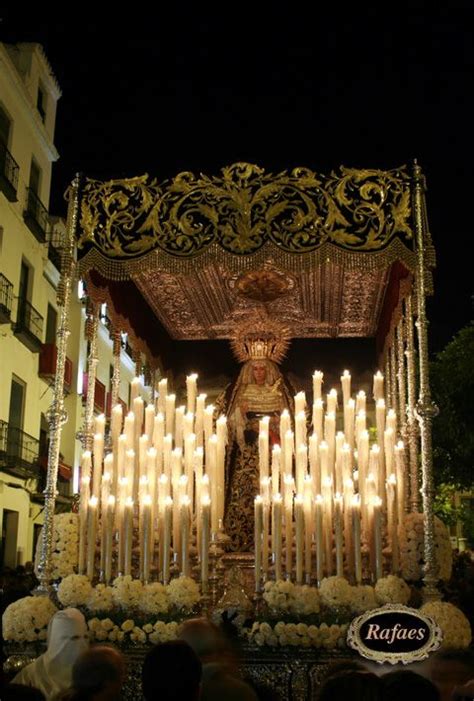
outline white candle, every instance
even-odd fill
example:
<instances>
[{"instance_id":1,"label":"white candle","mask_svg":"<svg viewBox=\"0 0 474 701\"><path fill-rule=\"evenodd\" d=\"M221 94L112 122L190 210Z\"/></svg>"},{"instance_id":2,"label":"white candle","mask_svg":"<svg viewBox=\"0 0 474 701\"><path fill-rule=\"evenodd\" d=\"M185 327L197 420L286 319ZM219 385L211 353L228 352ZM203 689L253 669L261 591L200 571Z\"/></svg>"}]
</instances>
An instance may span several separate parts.
<instances>
[{"instance_id":1,"label":"white candle","mask_svg":"<svg viewBox=\"0 0 474 701\"><path fill-rule=\"evenodd\" d=\"M135 441L137 441L142 432L144 413L144 403L142 397L136 397L133 401L133 411L135 418Z\"/></svg>"},{"instance_id":2,"label":"white candle","mask_svg":"<svg viewBox=\"0 0 474 701\"><path fill-rule=\"evenodd\" d=\"M140 390L140 381L139 377L134 377L131 383L130 402L132 407L133 405L134 400L138 397Z\"/></svg>"},{"instance_id":3,"label":"white candle","mask_svg":"<svg viewBox=\"0 0 474 701\"><path fill-rule=\"evenodd\" d=\"M125 456L125 461L124 474L128 479L128 483L132 493L128 496L136 496L138 493L138 485L139 477L138 472L135 468L135 451L132 449L126 451Z\"/></svg>"},{"instance_id":4,"label":"white candle","mask_svg":"<svg viewBox=\"0 0 474 701\"><path fill-rule=\"evenodd\" d=\"M305 392L303 391L299 391L295 396L294 400L295 412L295 416L302 412L305 413L306 403L306 399Z\"/></svg>"},{"instance_id":5,"label":"white candle","mask_svg":"<svg viewBox=\"0 0 474 701\"><path fill-rule=\"evenodd\" d=\"M323 402L319 397L313 404L312 422L313 426L313 432L318 438L318 440L321 440L323 436Z\"/></svg>"},{"instance_id":6,"label":"white candle","mask_svg":"<svg viewBox=\"0 0 474 701\"><path fill-rule=\"evenodd\" d=\"M225 453L227 442L227 418L222 414L216 421L216 434L217 438L216 457L216 469L217 485L216 485L218 505L218 521L222 522L224 518L224 493L225 471ZM267 456L267 477L268 475L268 454Z\"/></svg>"},{"instance_id":7,"label":"white candle","mask_svg":"<svg viewBox=\"0 0 474 701\"><path fill-rule=\"evenodd\" d=\"M398 534L397 496L397 486L396 477L393 473L388 476L387 483L387 530L389 538L392 556L392 574L398 574L399 570L399 557Z\"/></svg>"},{"instance_id":8,"label":"white candle","mask_svg":"<svg viewBox=\"0 0 474 701\"><path fill-rule=\"evenodd\" d=\"M214 405L208 405L204 411L204 417L203 421L204 429L204 445L207 446L208 442L211 437L213 433L213 421Z\"/></svg>"},{"instance_id":9,"label":"white candle","mask_svg":"<svg viewBox=\"0 0 474 701\"><path fill-rule=\"evenodd\" d=\"M355 403L354 399L350 398L345 405L344 412L344 432L346 441L350 446L352 451L354 448L354 431L355 409Z\"/></svg>"},{"instance_id":10,"label":"white candle","mask_svg":"<svg viewBox=\"0 0 474 701\"><path fill-rule=\"evenodd\" d=\"M190 501L190 507L191 513L193 513L194 477L194 465L195 443L195 433L189 433L185 439L185 453L184 457L185 473L188 479L187 495Z\"/></svg>"},{"instance_id":11,"label":"white candle","mask_svg":"<svg viewBox=\"0 0 474 701\"><path fill-rule=\"evenodd\" d=\"M119 480L125 475L125 457L127 446L127 438L125 434L121 434L118 439L117 452L117 479L114 485L117 485Z\"/></svg>"},{"instance_id":12,"label":"white candle","mask_svg":"<svg viewBox=\"0 0 474 701\"><path fill-rule=\"evenodd\" d=\"M324 541L325 551L325 558L326 576L332 576L332 564L333 560L332 553L332 505L333 501L332 496L332 478L328 476L322 480L322 485L323 507L324 511L323 516Z\"/></svg>"},{"instance_id":13,"label":"white candle","mask_svg":"<svg viewBox=\"0 0 474 701\"><path fill-rule=\"evenodd\" d=\"M364 410L360 410L356 416L355 423L355 427L356 441L359 450L359 444L361 435L366 429L366 413Z\"/></svg>"},{"instance_id":14,"label":"white candle","mask_svg":"<svg viewBox=\"0 0 474 701\"><path fill-rule=\"evenodd\" d=\"M96 496L92 496L89 500L88 504L87 521L87 568L86 573L88 578L92 581L94 577L95 573L96 536L97 528L97 509L98 499Z\"/></svg>"},{"instance_id":15,"label":"white candle","mask_svg":"<svg viewBox=\"0 0 474 701\"><path fill-rule=\"evenodd\" d=\"M324 480L330 476L329 457L328 445L326 441L322 441L319 447L320 469L320 475L321 485Z\"/></svg>"},{"instance_id":16,"label":"white candle","mask_svg":"<svg viewBox=\"0 0 474 701\"><path fill-rule=\"evenodd\" d=\"M313 433L309 438L309 449L308 453L310 470L310 474L312 478L315 491L319 493L321 489L321 473L319 464L318 443L318 437L316 433Z\"/></svg>"},{"instance_id":17,"label":"white candle","mask_svg":"<svg viewBox=\"0 0 474 701\"><path fill-rule=\"evenodd\" d=\"M262 565L262 551L263 529L263 501L261 495L256 495L254 502L254 526L255 548L255 588L256 592L261 591Z\"/></svg>"},{"instance_id":18,"label":"white candle","mask_svg":"<svg viewBox=\"0 0 474 701\"><path fill-rule=\"evenodd\" d=\"M272 517L272 552L275 571L275 580L277 581L282 579L281 561L281 551L282 533L281 529L282 517L282 498L280 494L276 494L273 499Z\"/></svg>"},{"instance_id":19,"label":"white candle","mask_svg":"<svg viewBox=\"0 0 474 701\"><path fill-rule=\"evenodd\" d=\"M139 449L139 476L140 478L147 473L147 463L148 441L148 437L145 433L144 435L140 436L138 443Z\"/></svg>"},{"instance_id":20,"label":"white candle","mask_svg":"<svg viewBox=\"0 0 474 701\"><path fill-rule=\"evenodd\" d=\"M335 415L337 408L337 390L333 388L333 390L332 388L327 396L327 412L328 414L332 413Z\"/></svg>"},{"instance_id":21,"label":"white candle","mask_svg":"<svg viewBox=\"0 0 474 701\"><path fill-rule=\"evenodd\" d=\"M350 398L351 392L351 376L349 370L344 370L342 377L341 375L341 380L343 399L343 403L344 407L345 407Z\"/></svg>"},{"instance_id":22,"label":"white candle","mask_svg":"<svg viewBox=\"0 0 474 701\"><path fill-rule=\"evenodd\" d=\"M166 378L162 378L158 384L158 390L159 394L158 396L157 411L164 415L166 411L166 399L168 388L168 382Z\"/></svg>"},{"instance_id":23,"label":"white candle","mask_svg":"<svg viewBox=\"0 0 474 701\"><path fill-rule=\"evenodd\" d=\"M105 434L105 429L106 419L105 415L102 413L95 417L94 422L95 429L95 433Z\"/></svg>"},{"instance_id":24,"label":"white candle","mask_svg":"<svg viewBox=\"0 0 474 701\"><path fill-rule=\"evenodd\" d=\"M299 413L295 415L295 445L297 449L301 444L306 444L307 440L306 423L306 415L304 411L300 411Z\"/></svg>"},{"instance_id":25,"label":"white candle","mask_svg":"<svg viewBox=\"0 0 474 701\"><path fill-rule=\"evenodd\" d=\"M79 574L84 574L86 569L87 551L86 547L87 537L87 523L88 505L90 497L90 483L91 479L89 474L83 474L81 481L80 501L79 520L79 546L78 569ZM83 465L84 463L84 453L83 455Z\"/></svg>"},{"instance_id":26,"label":"white candle","mask_svg":"<svg viewBox=\"0 0 474 701\"><path fill-rule=\"evenodd\" d=\"M141 563L140 574L141 579L145 583L149 582L150 574L151 540L151 510L152 502L150 494L145 494L140 505L141 515L142 545L140 556Z\"/></svg>"},{"instance_id":27,"label":"white candle","mask_svg":"<svg viewBox=\"0 0 474 701\"><path fill-rule=\"evenodd\" d=\"M382 500L378 497L373 497L373 513L374 517L373 528L374 539L375 557L375 580L379 579L383 576L382 563L382 529L381 514Z\"/></svg>"},{"instance_id":28,"label":"white candle","mask_svg":"<svg viewBox=\"0 0 474 701\"><path fill-rule=\"evenodd\" d=\"M294 450L293 432L290 430L288 430L285 435L285 442L284 451L285 449L284 458L284 470L287 475L292 472L293 463L292 458Z\"/></svg>"},{"instance_id":29,"label":"white candle","mask_svg":"<svg viewBox=\"0 0 474 701\"><path fill-rule=\"evenodd\" d=\"M313 382L313 404L316 400L321 399L322 386L323 380L323 373L319 371L314 371L312 378Z\"/></svg>"},{"instance_id":30,"label":"white candle","mask_svg":"<svg viewBox=\"0 0 474 701\"><path fill-rule=\"evenodd\" d=\"M328 448L329 473L333 474L334 469L335 453L335 429L336 423L335 418L335 414L332 410L331 412L327 413L325 417L325 430L324 435Z\"/></svg>"},{"instance_id":31,"label":"white candle","mask_svg":"<svg viewBox=\"0 0 474 701\"><path fill-rule=\"evenodd\" d=\"M281 412L280 419L280 435L282 442L282 451L283 449L283 442L285 438L287 431L291 431L291 421L289 413L287 409L285 409Z\"/></svg>"},{"instance_id":32,"label":"white candle","mask_svg":"<svg viewBox=\"0 0 474 701\"><path fill-rule=\"evenodd\" d=\"M99 498L99 489L102 473L102 464L104 449L104 437L102 433L98 433L94 435L93 444L93 465L94 463L92 490L93 496Z\"/></svg>"},{"instance_id":33,"label":"white candle","mask_svg":"<svg viewBox=\"0 0 474 701\"><path fill-rule=\"evenodd\" d=\"M342 496L337 492L334 498L334 525L335 535L336 557L336 576L342 577L344 573L343 570L343 531L342 508Z\"/></svg>"},{"instance_id":34,"label":"white candle","mask_svg":"<svg viewBox=\"0 0 474 701\"><path fill-rule=\"evenodd\" d=\"M397 502L398 524L401 529L404 523L407 502L405 472L406 470L404 442L400 441L396 445L394 450L395 456L395 467L397 482Z\"/></svg>"},{"instance_id":35,"label":"white candle","mask_svg":"<svg viewBox=\"0 0 474 701\"><path fill-rule=\"evenodd\" d=\"M366 412L366 395L364 391L360 390L356 396L356 401L355 412L357 416L360 412Z\"/></svg>"},{"instance_id":36,"label":"white candle","mask_svg":"<svg viewBox=\"0 0 474 701\"><path fill-rule=\"evenodd\" d=\"M304 543L304 503L302 495L298 494L295 498L294 502L295 514L295 528L296 550L296 583L300 585L303 583L303 565Z\"/></svg>"},{"instance_id":37,"label":"white candle","mask_svg":"<svg viewBox=\"0 0 474 701\"><path fill-rule=\"evenodd\" d=\"M112 494L108 496L105 518L105 538L104 549L105 553L104 558L104 572L105 582L109 583L111 579L112 565L112 553L113 545L114 523L115 498Z\"/></svg>"},{"instance_id":38,"label":"white candle","mask_svg":"<svg viewBox=\"0 0 474 701\"><path fill-rule=\"evenodd\" d=\"M323 500L322 496L318 494L315 499L314 503L315 509L315 529L316 551L316 565L317 581L319 585L323 577Z\"/></svg>"},{"instance_id":39,"label":"white candle","mask_svg":"<svg viewBox=\"0 0 474 701\"><path fill-rule=\"evenodd\" d=\"M280 492L279 481L280 469L281 453L281 449L279 445L275 444L272 449L272 465L271 469L272 475L272 494L275 495Z\"/></svg>"},{"instance_id":40,"label":"white candle","mask_svg":"<svg viewBox=\"0 0 474 701\"><path fill-rule=\"evenodd\" d=\"M258 439L259 453L259 475L261 480L262 479L269 476L269 436L267 431L260 430Z\"/></svg>"},{"instance_id":41,"label":"white candle","mask_svg":"<svg viewBox=\"0 0 474 701\"><path fill-rule=\"evenodd\" d=\"M167 476L170 481L172 477L171 472L171 466L172 444L172 436L168 433L163 440L163 471Z\"/></svg>"},{"instance_id":42,"label":"white candle","mask_svg":"<svg viewBox=\"0 0 474 701\"><path fill-rule=\"evenodd\" d=\"M124 509L124 575L131 575L132 555L133 529L133 505L134 503L131 497L128 497L125 502Z\"/></svg>"},{"instance_id":43,"label":"white candle","mask_svg":"<svg viewBox=\"0 0 474 701\"><path fill-rule=\"evenodd\" d=\"M384 398L384 378L381 372L377 371L378 372L374 375L373 384L373 397L376 404L379 400Z\"/></svg>"},{"instance_id":44,"label":"white candle","mask_svg":"<svg viewBox=\"0 0 474 701\"><path fill-rule=\"evenodd\" d=\"M304 504L304 518L305 540L305 569L307 584L310 581L312 569L312 540L314 527L313 520L313 480L311 476L307 475L304 482L303 498Z\"/></svg>"},{"instance_id":45,"label":"white candle","mask_svg":"<svg viewBox=\"0 0 474 701\"><path fill-rule=\"evenodd\" d=\"M361 515L360 510L360 495L354 495L352 499L352 526L353 544L354 566L354 575L356 584L360 584L362 581L362 570L361 547L361 524L360 519Z\"/></svg>"},{"instance_id":46,"label":"white candle","mask_svg":"<svg viewBox=\"0 0 474 701\"><path fill-rule=\"evenodd\" d=\"M352 478L348 478L344 480L343 507L344 537L344 549L346 554L347 564L347 569L349 573L352 572L353 566L352 530L351 525L351 518L352 502L354 494L354 484Z\"/></svg>"},{"instance_id":47,"label":"white candle","mask_svg":"<svg viewBox=\"0 0 474 701\"><path fill-rule=\"evenodd\" d=\"M145 431L144 431L148 438L149 443L151 444L153 440L153 435L155 415L155 408L153 404L148 404L145 410Z\"/></svg>"},{"instance_id":48,"label":"white candle","mask_svg":"<svg viewBox=\"0 0 474 701\"><path fill-rule=\"evenodd\" d=\"M304 484L305 477L307 473L307 469L308 455L307 446L303 444L298 446L295 460L296 466L296 490L299 494L303 492Z\"/></svg>"},{"instance_id":49,"label":"white candle","mask_svg":"<svg viewBox=\"0 0 474 701\"><path fill-rule=\"evenodd\" d=\"M204 594L207 593L209 574L209 553L210 531L210 500L208 495L202 497L201 504L201 538L200 542L201 580L201 587Z\"/></svg>"},{"instance_id":50,"label":"white candle","mask_svg":"<svg viewBox=\"0 0 474 701\"><path fill-rule=\"evenodd\" d=\"M206 452L206 472L209 476L211 493L211 530L212 534L217 534L219 526L218 519L218 514L217 477L217 436L213 433L208 442L208 448Z\"/></svg>"},{"instance_id":51,"label":"white candle","mask_svg":"<svg viewBox=\"0 0 474 701\"><path fill-rule=\"evenodd\" d=\"M181 573L188 578L190 575L189 551L190 537L190 502L189 497L185 496L181 498L180 511L181 539L181 554L182 558L181 563Z\"/></svg>"},{"instance_id":52,"label":"white candle","mask_svg":"<svg viewBox=\"0 0 474 701\"><path fill-rule=\"evenodd\" d=\"M112 409L111 424L111 430L112 442L114 443L117 441L122 429L123 414L122 405L117 403Z\"/></svg>"},{"instance_id":53,"label":"white candle","mask_svg":"<svg viewBox=\"0 0 474 701\"><path fill-rule=\"evenodd\" d=\"M176 448L183 448L183 434L184 422L185 408L184 406L176 407L175 414L174 444Z\"/></svg>"},{"instance_id":54,"label":"white candle","mask_svg":"<svg viewBox=\"0 0 474 701\"><path fill-rule=\"evenodd\" d=\"M205 394L199 394L196 401L196 413L195 426L194 430L196 437L196 446L200 447L204 445L203 440L204 425L204 421L205 403L207 395Z\"/></svg>"},{"instance_id":55,"label":"white candle","mask_svg":"<svg viewBox=\"0 0 474 701\"><path fill-rule=\"evenodd\" d=\"M391 428L396 434L397 426L397 418L396 413L393 409L389 409L387 413L386 420L386 428Z\"/></svg>"},{"instance_id":56,"label":"white candle","mask_svg":"<svg viewBox=\"0 0 474 701\"><path fill-rule=\"evenodd\" d=\"M197 382L198 374L194 373L186 377L187 404L187 411L194 413L197 393Z\"/></svg>"},{"instance_id":57,"label":"white candle","mask_svg":"<svg viewBox=\"0 0 474 701\"><path fill-rule=\"evenodd\" d=\"M343 458L343 447L345 443L345 437L343 432L338 431L335 438L335 466L334 471L336 492L342 492L344 478L343 463L342 456Z\"/></svg>"},{"instance_id":58,"label":"white candle","mask_svg":"<svg viewBox=\"0 0 474 701\"><path fill-rule=\"evenodd\" d=\"M135 417L133 412L129 412L125 418L124 423L124 433L126 437L126 449L134 449L135 423Z\"/></svg>"},{"instance_id":59,"label":"white candle","mask_svg":"<svg viewBox=\"0 0 474 701\"><path fill-rule=\"evenodd\" d=\"M284 479L284 486L285 490L284 497L285 521L285 565L286 577L290 579L292 567L292 548L293 542L292 515L294 480L291 474L285 474Z\"/></svg>"},{"instance_id":60,"label":"white candle","mask_svg":"<svg viewBox=\"0 0 474 701\"><path fill-rule=\"evenodd\" d=\"M166 434L174 434L175 408L176 397L173 393L165 397L165 426Z\"/></svg>"},{"instance_id":61,"label":"white candle","mask_svg":"<svg viewBox=\"0 0 474 701\"><path fill-rule=\"evenodd\" d=\"M183 437L185 443L187 436L193 433L194 425L194 415L192 412L188 412L184 415L183 426Z\"/></svg>"},{"instance_id":62,"label":"white candle","mask_svg":"<svg viewBox=\"0 0 474 701\"><path fill-rule=\"evenodd\" d=\"M170 496L165 499L163 526L163 584L167 584L169 582L170 564L171 527L173 507L173 501Z\"/></svg>"},{"instance_id":63,"label":"white candle","mask_svg":"<svg viewBox=\"0 0 474 701\"><path fill-rule=\"evenodd\" d=\"M380 450L379 445L375 444L370 448L369 463L369 469L370 473L374 476L376 493L379 497L384 488L384 480L381 479L380 462Z\"/></svg>"}]
</instances>

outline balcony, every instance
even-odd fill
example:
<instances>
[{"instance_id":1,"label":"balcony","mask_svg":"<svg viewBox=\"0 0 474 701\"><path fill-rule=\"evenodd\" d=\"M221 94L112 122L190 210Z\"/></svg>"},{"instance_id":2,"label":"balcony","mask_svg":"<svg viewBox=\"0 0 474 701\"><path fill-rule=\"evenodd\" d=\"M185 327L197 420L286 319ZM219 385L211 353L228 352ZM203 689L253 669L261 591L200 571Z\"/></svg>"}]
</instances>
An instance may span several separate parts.
<instances>
[{"instance_id":1,"label":"balcony","mask_svg":"<svg viewBox=\"0 0 474 701\"><path fill-rule=\"evenodd\" d=\"M13 285L4 275L0 274L0 324L9 323L11 319L11 315L13 298Z\"/></svg>"},{"instance_id":2,"label":"balcony","mask_svg":"<svg viewBox=\"0 0 474 701\"><path fill-rule=\"evenodd\" d=\"M50 344L43 344L41 350L39 358L39 368L38 373L41 378L47 381L53 380L55 376L57 363L57 348L55 344L48 343ZM64 382L64 388L66 393L70 393L72 382L72 376L73 368L72 361L66 356Z\"/></svg>"},{"instance_id":3,"label":"balcony","mask_svg":"<svg viewBox=\"0 0 474 701\"><path fill-rule=\"evenodd\" d=\"M27 188L26 208L23 213L23 217L26 224L39 242L44 243L49 229L49 215L47 210L42 203L38 196L31 188Z\"/></svg>"},{"instance_id":4,"label":"balcony","mask_svg":"<svg viewBox=\"0 0 474 701\"><path fill-rule=\"evenodd\" d=\"M43 317L33 307L29 302L22 298L18 298L18 310L16 323L13 326L13 330L18 339L22 341L29 350L35 353L40 351L42 346Z\"/></svg>"},{"instance_id":5,"label":"balcony","mask_svg":"<svg viewBox=\"0 0 474 701\"><path fill-rule=\"evenodd\" d=\"M8 473L20 478L25 479L38 478L39 474L39 440L29 435L19 428L11 426L6 421L0 421L0 468Z\"/></svg>"},{"instance_id":6,"label":"balcony","mask_svg":"<svg viewBox=\"0 0 474 701\"><path fill-rule=\"evenodd\" d=\"M0 142L0 191L2 191L10 202L17 202L17 193L19 169L18 165L4 144Z\"/></svg>"},{"instance_id":7,"label":"balcony","mask_svg":"<svg viewBox=\"0 0 474 701\"><path fill-rule=\"evenodd\" d=\"M48 246L48 258L53 264L60 273L61 271L61 251L52 244L50 243Z\"/></svg>"},{"instance_id":8,"label":"balcony","mask_svg":"<svg viewBox=\"0 0 474 701\"><path fill-rule=\"evenodd\" d=\"M106 388L104 384L97 379L95 380L94 403L94 410L100 413L104 413L106 406ZM85 404L87 401L88 379L87 373L83 373L83 387L82 402Z\"/></svg>"}]
</instances>

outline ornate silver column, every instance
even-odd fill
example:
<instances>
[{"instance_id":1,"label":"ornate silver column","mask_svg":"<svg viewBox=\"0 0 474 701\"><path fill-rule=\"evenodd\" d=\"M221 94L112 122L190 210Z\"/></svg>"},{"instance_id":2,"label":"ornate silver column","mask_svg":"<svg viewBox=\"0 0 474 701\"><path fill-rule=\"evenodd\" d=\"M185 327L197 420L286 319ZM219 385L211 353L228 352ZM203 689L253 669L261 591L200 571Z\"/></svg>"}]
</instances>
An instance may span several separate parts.
<instances>
[{"instance_id":1,"label":"ornate silver column","mask_svg":"<svg viewBox=\"0 0 474 701\"><path fill-rule=\"evenodd\" d=\"M391 377L390 360L390 350L387 344L385 351L385 364L384 368L385 386L385 393L386 407L391 409L392 405Z\"/></svg>"},{"instance_id":2,"label":"ornate silver column","mask_svg":"<svg viewBox=\"0 0 474 701\"><path fill-rule=\"evenodd\" d=\"M405 300L405 324L406 346L405 354L407 362L406 363L408 398L407 409L407 435L409 454L410 498L410 511L415 512L419 512L420 502L419 479L418 450L418 425L415 414L416 390L414 328L413 307L412 296L410 293Z\"/></svg>"},{"instance_id":3,"label":"ornate silver column","mask_svg":"<svg viewBox=\"0 0 474 701\"><path fill-rule=\"evenodd\" d=\"M39 584L34 593L41 595L48 595L51 590L51 562L57 478L62 427L67 420L67 415L64 405L64 383L67 343L70 334L69 325L69 311L73 282L75 278L75 245L74 240L78 222L79 210L79 176L76 176L68 192L68 212L65 247L62 252L61 261L61 274L57 294L57 299L59 315L59 323L57 333L57 357L53 393L53 399L47 414L47 419L49 426L49 439L48 462L46 485L44 492L45 499L44 518L38 568Z\"/></svg>"},{"instance_id":4,"label":"ornate silver column","mask_svg":"<svg viewBox=\"0 0 474 701\"><path fill-rule=\"evenodd\" d=\"M84 420L84 427L82 435L84 450L92 451L94 430L93 429L95 390L96 377L98 360L97 340L99 319L99 307L100 305L89 300L87 312L86 327L85 331L87 340L89 343L89 353L87 369L87 395Z\"/></svg>"},{"instance_id":5,"label":"ornate silver column","mask_svg":"<svg viewBox=\"0 0 474 701\"><path fill-rule=\"evenodd\" d=\"M398 399L399 401L398 418L402 440L406 442L407 415L406 398L405 364L404 343L404 320L403 314L396 328L397 358L398 365L397 370Z\"/></svg>"},{"instance_id":6,"label":"ornate silver column","mask_svg":"<svg viewBox=\"0 0 474 701\"><path fill-rule=\"evenodd\" d=\"M413 204L414 208L416 250L417 254L417 267L415 280L416 286L417 318L416 322L418 341L419 387L419 397L416 406L416 415L420 427L421 449L422 499L424 518L424 596L425 600L439 599L440 595L437 589L437 569L434 535L434 523L433 500L434 496L432 450L432 421L439 411L432 401L429 380L428 333L428 323L426 313L426 285L424 213L423 206L424 179L420 167L415 163L413 172L414 192Z\"/></svg>"},{"instance_id":7,"label":"ornate silver column","mask_svg":"<svg viewBox=\"0 0 474 701\"><path fill-rule=\"evenodd\" d=\"M113 372L111 382L111 410L118 403L120 387L120 374L121 366L120 362L121 344L121 335L120 331L113 330L112 334L113 352Z\"/></svg>"},{"instance_id":8,"label":"ornate silver column","mask_svg":"<svg viewBox=\"0 0 474 701\"><path fill-rule=\"evenodd\" d=\"M397 349L396 342L395 329L393 326L391 330L390 357L390 374L391 396L391 407L398 415L398 402L397 379L397 370L398 366L397 359Z\"/></svg>"}]
</instances>

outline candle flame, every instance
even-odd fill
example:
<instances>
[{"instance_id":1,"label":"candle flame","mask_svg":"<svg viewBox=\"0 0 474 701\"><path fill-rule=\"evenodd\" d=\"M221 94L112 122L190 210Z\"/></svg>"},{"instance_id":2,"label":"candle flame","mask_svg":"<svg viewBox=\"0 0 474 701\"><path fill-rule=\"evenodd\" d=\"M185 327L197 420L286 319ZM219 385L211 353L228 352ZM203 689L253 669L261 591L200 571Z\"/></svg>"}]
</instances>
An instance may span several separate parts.
<instances>
[{"instance_id":1,"label":"candle flame","mask_svg":"<svg viewBox=\"0 0 474 701\"><path fill-rule=\"evenodd\" d=\"M115 505L115 497L112 495L111 495L108 497L107 504L109 507L114 507Z\"/></svg>"},{"instance_id":2,"label":"candle flame","mask_svg":"<svg viewBox=\"0 0 474 701\"><path fill-rule=\"evenodd\" d=\"M361 504L361 499L359 494L354 494L351 500L352 507L360 508Z\"/></svg>"},{"instance_id":3,"label":"candle flame","mask_svg":"<svg viewBox=\"0 0 474 701\"><path fill-rule=\"evenodd\" d=\"M150 507L152 502L152 499L150 495L149 494L145 494L142 500L143 504L143 506L147 506Z\"/></svg>"},{"instance_id":4,"label":"candle flame","mask_svg":"<svg viewBox=\"0 0 474 701\"><path fill-rule=\"evenodd\" d=\"M396 476L394 473L391 473L388 478L387 482L391 485L396 485L397 481Z\"/></svg>"},{"instance_id":5,"label":"candle flame","mask_svg":"<svg viewBox=\"0 0 474 701\"><path fill-rule=\"evenodd\" d=\"M98 499L96 496L91 496L88 502L89 507L91 508L95 508L97 507Z\"/></svg>"},{"instance_id":6,"label":"candle flame","mask_svg":"<svg viewBox=\"0 0 474 701\"><path fill-rule=\"evenodd\" d=\"M201 506L204 507L204 506L209 507L211 502L209 495L205 494L201 499Z\"/></svg>"}]
</instances>

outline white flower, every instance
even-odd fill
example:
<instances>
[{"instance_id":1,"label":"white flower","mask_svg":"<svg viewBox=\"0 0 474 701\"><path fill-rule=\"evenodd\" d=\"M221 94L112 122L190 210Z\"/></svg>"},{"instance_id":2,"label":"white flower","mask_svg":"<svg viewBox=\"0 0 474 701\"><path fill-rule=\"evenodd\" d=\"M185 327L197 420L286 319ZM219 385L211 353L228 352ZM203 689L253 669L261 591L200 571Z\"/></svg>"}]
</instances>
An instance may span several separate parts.
<instances>
[{"instance_id":1,"label":"white flower","mask_svg":"<svg viewBox=\"0 0 474 701\"><path fill-rule=\"evenodd\" d=\"M347 580L342 577L333 576L322 579L319 592L320 594L321 600L327 607L333 607L346 606L350 604L352 592L352 589Z\"/></svg>"},{"instance_id":2,"label":"white flower","mask_svg":"<svg viewBox=\"0 0 474 701\"><path fill-rule=\"evenodd\" d=\"M142 596L143 588L142 582L139 580L135 580L129 575L117 577L113 583L113 597L114 603L126 609L137 607L139 604Z\"/></svg>"},{"instance_id":3,"label":"white flower","mask_svg":"<svg viewBox=\"0 0 474 701\"><path fill-rule=\"evenodd\" d=\"M423 513L409 513L405 518L403 526L400 530L400 549L401 571L402 577L409 581L419 581L423 576L424 548L424 526ZM450 580L452 568L452 550L448 529L438 517L434 517L434 533L436 561L438 566L438 576L441 580L446 581Z\"/></svg>"},{"instance_id":4,"label":"white flower","mask_svg":"<svg viewBox=\"0 0 474 701\"><path fill-rule=\"evenodd\" d=\"M88 577L84 575L74 574L70 574L61 581L58 588L58 598L61 604L65 607L75 607L84 605L92 594L92 586Z\"/></svg>"},{"instance_id":5,"label":"white flower","mask_svg":"<svg viewBox=\"0 0 474 701\"><path fill-rule=\"evenodd\" d=\"M467 648L470 644L472 637L471 627L469 621L461 610L452 604L445 602L435 601L424 604L420 609L421 613L433 618L435 622L439 625L443 633L442 647L447 648Z\"/></svg>"},{"instance_id":6,"label":"white flower","mask_svg":"<svg viewBox=\"0 0 474 701\"><path fill-rule=\"evenodd\" d=\"M377 601L381 604L386 604L390 603L394 604L398 603L406 605L408 603L410 596L410 589L404 580L393 575L388 575L388 576L380 579L376 582L375 589L375 594Z\"/></svg>"},{"instance_id":7,"label":"white flower","mask_svg":"<svg viewBox=\"0 0 474 701\"><path fill-rule=\"evenodd\" d=\"M130 639L134 642L141 643L145 643L147 639L147 635L146 634L140 627L136 626L135 626L130 634Z\"/></svg>"},{"instance_id":8,"label":"white flower","mask_svg":"<svg viewBox=\"0 0 474 701\"><path fill-rule=\"evenodd\" d=\"M113 607L113 588L104 584L97 584L92 590L90 595L85 604L87 609L93 613L110 611Z\"/></svg>"},{"instance_id":9,"label":"white flower","mask_svg":"<svg viewBox=\"0 0 474 701\"><path fill-rule=\"evenodd\" d=\"M123 632L128 632L132 631L135 626L134 620L132 619L128 619L122 623L121 628Z\"/></svg>"},{"instance_id":10,"label":"white flower","mask_svg":"<svg viewBox=\"0 0 474 701\"><path fill-rule=\"evenodd\" d=\"M198 585L194 580L188 577L181 576L172 580L167 587L167 592L170 604L179 609L191 609L199 602L201 597Z\"/></svg>"},{"instance_id":11,"label":"white flower","mask_svg":"<svg viewBox=\"0 0 474 701\"><path fill-rule=\"evenodd\" d=\"M157 582L144 585L142 595L140 599L139 606L142 611L147 614L155 614L166 613L169 607L168 596L166 587Z\"/></svg>"},{"instance_id":12,"label":"white flower","mask_svg":"<svg viewBox=\"0 0 474 701\"><path fill-rule=\"evenodd\" d=\"M377 607L377 601L375 596L375 592L373 587L369 585L352 586L352 591L350 605L352 611L359 614Z\"/></svg>"},{"instance_id":13,"label":"white flower","mask_svg":"<svg viewBox=\"0 0 474 701\"><path fill-rule=\"evenodd\" d=\"M2 618L4 639L20 642L46 639L47 626L52 616L56 613L57 609L48 597L42 596L30 596L19 599L8 606L5 611Z\"/></svg>"},{"instance_id":14,"label":"white flower","mask_svg":"<svg viewBox=\"0 0 474 701\"><path fill-rule=\"evenodd\" d=\"M70 512L68 513L58 514L54 516L53 538L51 558L51 564L52 568L51 575L53 579L61 579L73 574L78 564L79 519L78 514ZM42 529L39 535L35 556L35 568L37 575L42 543Z\"/></svg>"},{"instance_id":15,"label":"white flower","mask_svg":"<svg viewBox=\"0 0 474 701\"><path fill-rule=\"evenodd\" d=\"M318 613L320 609L320 597L318 589L315 587L305 585L301 586L295 586L292 593L289 604L290 611L300 615L310 615L314 613Z\"/></svg>"}]
</instances>

